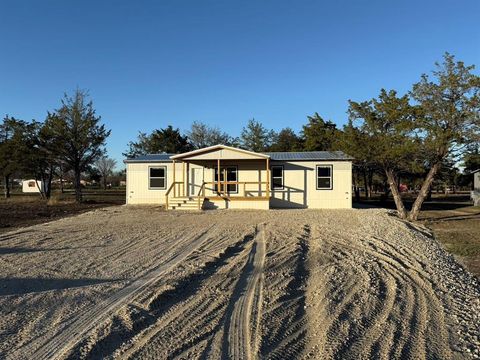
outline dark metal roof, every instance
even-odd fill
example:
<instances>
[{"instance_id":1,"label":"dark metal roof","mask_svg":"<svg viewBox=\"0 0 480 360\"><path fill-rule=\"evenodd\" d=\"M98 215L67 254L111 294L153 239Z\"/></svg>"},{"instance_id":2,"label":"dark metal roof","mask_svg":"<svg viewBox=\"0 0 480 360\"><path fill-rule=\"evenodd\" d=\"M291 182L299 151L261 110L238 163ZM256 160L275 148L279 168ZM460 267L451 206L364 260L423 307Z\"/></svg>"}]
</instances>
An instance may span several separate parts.
<instances>
[{"instance_id":1,"label":"dark metal roof","mask_svg":"<svg viewBox=\"0 0 480 360\"><path fill-rule=\"evenodd\" d=\"M164 153L160 154L153 154L141 155L131 159L128 159L124 160L124 163L134 163L139 162L137 163L148 162L170 162L173 160L170 160L170 156L175 155L173 154L169 154Z\"/></svg>"},{"instance_id":2,"label":"dark metal roof","mask_svg":"<svg viewBox=\"0 0 480 360\"><path fill-rule=\"evenodd\" d=\"M324 160L328 161L333 160L352 160L354 158L340 151L310 151L308 152L270 152L264 153L270 156L271 160L276 161L313 161Z\"/></svg>"},{"instance_id":3,"label":"dark metal roof","mask_svg":"<svg viewBox=\"0 0 480 360\"><path fill-rule=\"evenodd\" d=\"M261 153L270 156L271 161L323 161L346 160L352 160L354 158L340 151L311 151L309 152L273 152ZM171 162L170 156L175 154L164 154L153 154L141 155L135 158L124 160L124 163L167 162Z\"/></svg>"}]
</instances>

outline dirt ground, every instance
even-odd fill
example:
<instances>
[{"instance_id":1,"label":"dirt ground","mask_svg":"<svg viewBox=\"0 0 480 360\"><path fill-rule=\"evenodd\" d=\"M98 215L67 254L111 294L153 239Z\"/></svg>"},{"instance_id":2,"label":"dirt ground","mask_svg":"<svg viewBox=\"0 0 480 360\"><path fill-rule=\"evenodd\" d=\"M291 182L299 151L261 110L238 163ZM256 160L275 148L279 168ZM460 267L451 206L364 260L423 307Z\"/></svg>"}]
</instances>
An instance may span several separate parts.
<instances>
[{"instance_id":1,"label":"dirt ground","mask_svg":"<svg viewBox=\"0 0 480 360\"><path fill-rule=\"evenodd\" d=\"M79 204L75 203L74 198L72 193L64 194L55 194L50 201L43 200L37 195L30 195L28 196L15 194L9 199L0 198L0 234L18 228L46 222L78 214L87 211L104 207L123 204L125 200L124 192L104 192L95 193L85 193L85 202Z\"/></svg>"},{"instance_id":2,"label":"dirt ground","mask_svg":"<svg viewBox=\"0 0 480 360\"><path fill-rule=\"evenodd\" d=\"M127 358L157 359L161 358L306 359L383 359L478 358L480 354L480 284L432 236L426 227L401 222L387 210L372 209L330 210L164 212L157 208L119 206L95 210L72 217L0 234L0 358L15 359L67 358L72 359Z\"/></svg>"}]
</instances>

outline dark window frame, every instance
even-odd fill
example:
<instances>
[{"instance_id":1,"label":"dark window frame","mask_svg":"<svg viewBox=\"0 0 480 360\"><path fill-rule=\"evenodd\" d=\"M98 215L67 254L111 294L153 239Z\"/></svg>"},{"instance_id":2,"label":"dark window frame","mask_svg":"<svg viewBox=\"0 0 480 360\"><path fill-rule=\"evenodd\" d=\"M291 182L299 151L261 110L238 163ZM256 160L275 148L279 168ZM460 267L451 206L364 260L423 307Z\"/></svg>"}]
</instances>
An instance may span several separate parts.
<instances>
[{"instance_id":1,"label":"dark window frame","mask_svg":"<svg viewBox=\"0 0 480 360\"><path fill-rule=\"evenodd\" d=\"M316 165L315 181L316 185L316 190L333 190L333 165L331 164L328 164L324 165ZM329 178L330 180L330 187L319 187L318 184L318 179L321 178ZM325 176L319 176L318 168L330 168L330 175L329 177Z\"/></svg>"},{"instance_id":2,"label":"dark window frame","mask_svg":"<svg viewBox=\"0 0 480 360\"><path fill-rule=\"evenodd\" d=\"M236 180L236 182L239 182L239 176L238 165L228 165L224 166L220 166L220 172L222 169L235 168ZM218 184L215 178L215 177L217 166L215 165L212 170L213 170L213 179L214 183L212 191L213 195L217 193L216 185ZM227 185L227 193L232 194L238 194L239 192L239 185L237 184L232 184L229 186L235 186L236 191L228 191L228 186L230 185ZM221 187L222 189L223 182L222 180L221 183ZM228 177L228 169L227 171L227 179Z\"/></svg>"},{"instance_id":3,"label":"dark window frame","mask_svg":"<svg viewBox=\"0 0 480 360\"><path fill-rule=\"evenodd\" d=\"M284 165L271 165L270 170L270 187L272 191L276 191L283 190L285 189L284 178ZM273 179L275 178L279 178L278 176L276 177L273 176L273 168L275 167L279 167L281 168L281 172L282 186L280 187L274 187L274 184Z\"/></svg>"},{"instance_id":4,"label":"dark window frame","mask_svg":"<svg viewBox=\"0 0 480 360\"><path fill-rule=\"evenodd\" d=\"M149 166L148 169L148 189L151 190L166 190L167 188L167 166ZM152 177L151 174L151 169L160 169L160 168L164 169L164 177ZM162 187L152 187L151 184L151 179L161 179L163 178L164 180L164 186Z\"/></svg>"}]
</instances>

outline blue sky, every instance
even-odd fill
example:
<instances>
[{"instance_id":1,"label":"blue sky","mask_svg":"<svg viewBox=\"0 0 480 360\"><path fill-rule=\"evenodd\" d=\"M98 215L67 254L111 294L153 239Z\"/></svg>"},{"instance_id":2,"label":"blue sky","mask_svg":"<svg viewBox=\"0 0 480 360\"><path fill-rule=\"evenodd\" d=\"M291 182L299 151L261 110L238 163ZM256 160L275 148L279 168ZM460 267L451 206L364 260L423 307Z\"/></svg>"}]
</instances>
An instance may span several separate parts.
<instances>
[{"instance_id":1,"label":"blue sky","mask_svg":"<svg viewBox=\"0 0 480 360\"><path fill-rule=\"evenodd\" d=\"M279 129L288 126L298 131L309 115L316 112L342 126L347 119L347 100L366 100L377 95L382 87L406 92L422 73L430 71L447 50L468 64L480 65L480 1L352 1L118 1L82 1L48 0L40 1L2 1L0 6L0 116L6 114L27 120L44 120L47 111L58 108L63 92L72 92L76 87L88 89L98 113L112 132L107 145L109 155L120 161L129 141L134 139L139 131L147 132L170 124L186 131L194 120L218 126L232 135L238 135L248 119L253 117L269 128Z\"/></svg>"}]
</instances>

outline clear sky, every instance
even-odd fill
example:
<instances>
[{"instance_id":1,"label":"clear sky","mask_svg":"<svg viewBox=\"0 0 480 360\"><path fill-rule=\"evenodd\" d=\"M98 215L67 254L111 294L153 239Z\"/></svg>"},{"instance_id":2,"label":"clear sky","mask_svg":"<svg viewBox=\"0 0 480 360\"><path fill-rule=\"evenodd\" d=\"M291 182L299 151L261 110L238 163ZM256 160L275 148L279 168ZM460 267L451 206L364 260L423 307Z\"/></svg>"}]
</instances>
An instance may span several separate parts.
<instances>
[{"instance_id":1,"label":"clear sky","mask_svg":"<svg viewBox=\"0 0 480 360\"><path fill-rule=\"evenodd\" d=\"M195 119L218 127L232 135L238 135L248 119L253 117L276 130L288 126L298 131L308 115L316 112L342 126L346 121L347 100L366 100L377 95L382 87L406 92L422 73L430 71L447 50L468 64L480 65L480 0L359 1L305 1L258 0L252 1L132 1L0 0L0 115L8 114L26 120L44 120L47 111L58 108L63 92L72 92L76 87L88 89L98 113L112 132L107 145L109 155L120 161L129 141L134 139L139 131L147 132L170 124L185 131Z\"/></svg>"}]
</instances>

